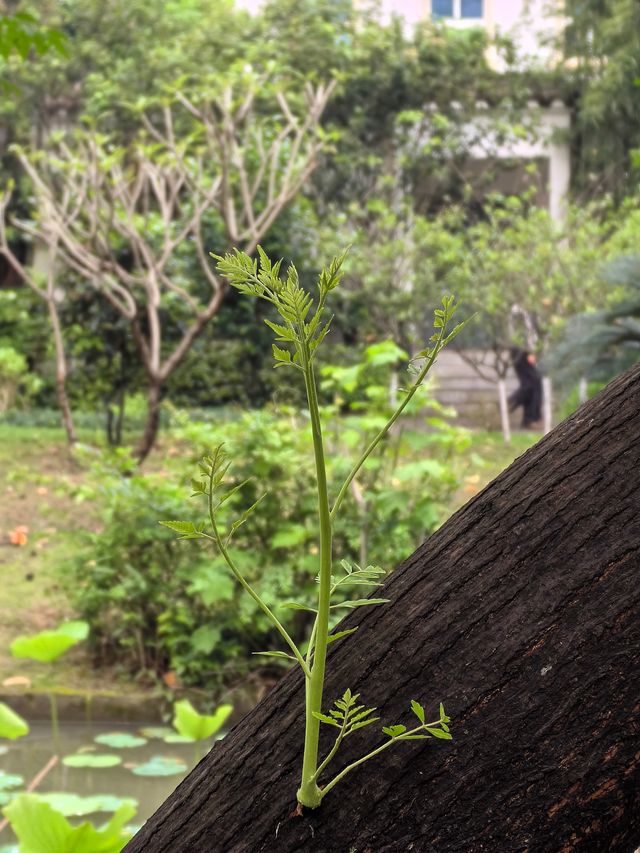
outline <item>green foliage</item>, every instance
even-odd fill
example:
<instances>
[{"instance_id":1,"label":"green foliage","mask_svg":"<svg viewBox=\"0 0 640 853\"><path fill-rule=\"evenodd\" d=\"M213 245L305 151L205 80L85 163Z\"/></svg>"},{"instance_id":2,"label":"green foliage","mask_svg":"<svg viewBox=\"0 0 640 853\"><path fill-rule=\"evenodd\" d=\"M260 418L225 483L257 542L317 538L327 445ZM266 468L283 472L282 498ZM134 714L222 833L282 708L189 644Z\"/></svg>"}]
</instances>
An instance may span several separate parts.
<instances>
[{"instance_id":1,"label":"green foliage","mask_svg":"<svg viewBox=\"0 0 640 853\"><path fill-rule=\"evenodd\" d=\"M8 706L4 703L0 701L0 738L15 739L25 735L29 733L29 727L26 721Z\"/></svg>"},{"instance_id":2,"label":"green foliage","mask_svg":"<svg viewBox=\"0 0 640 853\"><path fill-rule=\"evenodd\" d=\"M204 715L197 712L187 698L174 703L174 715L173 724L179 734L194 741L207 739L219 732L233 710L233 706L226 704L218 706L212 715Z\"/></svg>"},{"instance_id":3,"label":"green foliage","mask_svg":"<svg viewBox=\"0 0 640 853\"><path fill-rule=\"evenodd\" d=\"M606 381L640 360L640 254L621 256L607 265L603 271L603 293L615 294L607 308L580 314L572 318L567 325L564 336L554 350L552 363L563 381L575 381L580 375L599 382Z\"/></svg>"},{"instance_id":4,"label":"green foliage","mask_svg":"<svg viewBox=\"0 0 640 853\"><path fill-rule=\"evenodd\" d=\"M26 359L23 355L11 346L0 346L0 415L12 408L16 401L23 405L38 390L40 383L36 377L29 373Z\"/></svg>"},{"instance_id":5,"label":"green foliage","mask_svg":"<svg viewBox=\"0 0 640 853\"><path fill-rule=\"evenodd\" d=\"M73 827L64 816L34 794L19 794L3 811L18 839L21 853L119 853L132 835L124 826L135 815L135 806L125 803L118 808L109 822L98 831L89 821Z\"/></svg>"},{"instance_id":6,"label":"green foliage","mask_svg":"<svg viewBox=\"0 0 640 853\"><path fill-rule=\"evenodd\" d=\"M54 28L42 26L35 15L27 11L19 10L10 15L0 13L0 56L6 61L15 52L22 60L26 60L32 51L41 57L53 50L62 55L67 55L66 39L61 31Z\"/></svg>"}]
</instances>

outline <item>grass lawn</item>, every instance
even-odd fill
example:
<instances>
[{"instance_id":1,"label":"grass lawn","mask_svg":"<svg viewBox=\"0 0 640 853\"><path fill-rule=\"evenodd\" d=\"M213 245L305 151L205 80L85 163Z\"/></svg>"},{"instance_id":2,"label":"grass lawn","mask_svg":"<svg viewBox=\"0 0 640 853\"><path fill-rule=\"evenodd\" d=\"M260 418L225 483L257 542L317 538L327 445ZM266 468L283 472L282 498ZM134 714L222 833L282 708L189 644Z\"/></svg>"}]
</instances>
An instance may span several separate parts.
<instances>
[{"instance_id":1,"label":"grass lawn","mask_svg":"<svg viewBox=\"0 0 640 853\"><path fill-rule=\"evenodd\" d=\"M12 659L8 646L18 634L31 633L54 626L60 621L74 616L65 593L65 570L79 548L83 529L96 529L99 525L90 501L82 499L82 487L86 477L81 463L68 449L62 429L0 426L0 687L10 678L27 677L34 687L54 686L82 690L114 689L118 687L114 674L102 671L95 674L81 646L51 666ZM538 439L540 435L532 433L514 433L511 446L505 446L499 433L479 431L473 433L470 449L454 462L463 481L451 505L451 512L460 507ZM150 469L164 466L171 437L167 435L144 466ZM99 438L92 432L80 436L86 443L95 443ZM172 465L178 462L175 447L171 447ZM24 544L12 544L11 536Z\"/></svg>"}]
</instances>

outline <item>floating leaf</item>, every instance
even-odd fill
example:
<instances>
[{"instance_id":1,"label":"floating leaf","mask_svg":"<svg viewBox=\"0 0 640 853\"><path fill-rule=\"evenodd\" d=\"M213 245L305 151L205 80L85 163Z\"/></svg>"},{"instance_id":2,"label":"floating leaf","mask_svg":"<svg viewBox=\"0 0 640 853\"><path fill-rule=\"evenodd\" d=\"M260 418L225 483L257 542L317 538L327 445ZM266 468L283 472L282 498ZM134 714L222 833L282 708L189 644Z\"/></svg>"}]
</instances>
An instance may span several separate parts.
<instances>
[{"instance_id":1,"label":"floating leaf","mask_svg":"<svg viewBox=\"0 0 640 853\"><path fill-rule=\"evenodd\" d=\"M164 739L168 735L173 733L172 728L159 726L157 727L145 727L140 729L140 734L146 738L153 739Z\"/></svg>"},{"instance_id":2,"label":"floating leaf","mask_svg":"<svg viewBox=\"0 0 640 853\"><path fill-rule=\"evenodd\" d=\"M160 756L154 756L148 761L133 768L132 771L135 775L155 777L174 775L185 773L187 768L185 762L177 758Z\"/></svg>"},{"instance_id":3,"label":"floating leaf","mask_svg":"<svg viewBox=\"0 0 640 853\"><path fill-rule=\"evenodd\" d=\"M29 727L26 721L4 703L0 701L0 737L12 740L25 735L29 733Z\"/></svg>"},{"instance_id":4,"label":"floating leaf","mask_svg":"<svg viewBox=\"0 0 640 853\"><path fill-rule=\"evenodd\" d=\"M202 740L210 737L218 731L224 724L233 710L232 706L228 704L220 705L212 715L200 715L186 698L174 704L174 715L173 724L179 733L194 740Z\"/></svg>"},{"instance_id":5,"label":"floating leaf","mask_svg":"<svg viewBox=\"0 0 640 853\"><path fill-rule=\"evenodd\" d=\"M24 785L24 779L22 776L15 774L9 774L0 770L0 791L5 791L12 788L17 788Z\"/></svg>"},{"instance_id":6,"label":"floating leaf","mask_svg":"<svg viewBox=\"0 0 640 853\"><path fill-rule=\"evenodd\" d=\"M174 732L169 732L163 739L164 742L168 744L179 744L194 743L196 742L194 738Z\"/></svg>"},{"instance_id":7,"label":"floating leaf","mask_svg":"<svg viewBox=\"0 0 640 853\"><path fill-rule=\"evenodd\" d=\"M77 768L103 768L112 767L121 764L122 760L119 756L108 754L93 754L87 753L83 754L78 753L66 756L61 761L65 766Z\"/></svg>"},{"instance_id":8,"label":"floating leaf","mask_svg":"<svg viewBox=\"0 0 640 853\"><path fill-rule=\"evenodd\" d=\"M94 738L95 742L102 745L118 749L121 748L133 748L141 746L147 743L146 738L137 736L124 732L114 732L99 735Z\"/></svg>"},{"instance_id":9,"label":"floating leaf","mask_svg":"<svg viewBox=\"0 0 640 853\"><path fill-rule=\"evenodd\" d=\"M133 798L123 798L108 794L102 794L86 796L65 792L51 792L37 795L39 800L46 803L58 812L66 816L82 816L102 812L116 812L122 805L126 805L136 810L139 803Z\"/></svg>"}]
</instances>

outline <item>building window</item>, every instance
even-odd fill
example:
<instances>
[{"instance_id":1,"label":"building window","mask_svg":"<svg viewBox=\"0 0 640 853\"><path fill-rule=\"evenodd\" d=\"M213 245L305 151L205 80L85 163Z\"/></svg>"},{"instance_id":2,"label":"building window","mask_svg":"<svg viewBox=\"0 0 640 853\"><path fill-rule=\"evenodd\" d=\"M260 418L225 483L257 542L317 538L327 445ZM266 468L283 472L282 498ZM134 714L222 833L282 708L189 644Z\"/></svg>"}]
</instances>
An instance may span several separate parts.
<instances>
[{"instance_id":1,"label":"building window","mask_svg":"<svg viewBox=\"0 0 640 853\"><path fill-rule=\"evenodd\" d=\"M460 18L472 18L479 19L483 18L483 0L461 0L461 4Z\"/></svg>"},{"instance_id":2,"label":"building window","mask_svg":"<svg viewBox=\"0 0 640 853\"><path fill-rule=\"evenodd\" d=\"M463 19L482 19L484 12L484 5L483 0L432 0L431 7L432 17L438 19L442 18Z\"/></svg>"},{"instance_id":3,"label":"building window","mask_svg":"<svg viewBox=\"0 0 640 853\"><path fill-rule=\"evenodd\" d=\"M453 17L454 13L454 5L453 0L432 0L432 15L434 18Z\"/></svg>"}]
</instances>

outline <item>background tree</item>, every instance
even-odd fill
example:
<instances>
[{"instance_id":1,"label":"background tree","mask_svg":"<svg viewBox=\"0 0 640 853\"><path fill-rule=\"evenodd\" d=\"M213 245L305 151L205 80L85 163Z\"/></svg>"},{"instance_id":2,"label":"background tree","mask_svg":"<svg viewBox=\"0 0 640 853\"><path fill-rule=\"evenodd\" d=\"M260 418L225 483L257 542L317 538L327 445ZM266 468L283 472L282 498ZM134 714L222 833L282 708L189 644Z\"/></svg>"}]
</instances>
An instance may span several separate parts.
<instances>
[{"instance_id":1,"label":"background tree","mask_svg":"<svg viewBox=\"0 0 640 853\"><path fill-rule=\"evenodd\" d=\"M256 118L254 103L258 94L265 100L266 78L251 74L219 84L218 95L189 97L178 89L175 102L163 101L154 117L146 113L141 117L147 133L126 149L113 146L108 138L96 133L56 141L46 152L29 153L17 148L17 156L35 191L37 213L32 223L16 219L16 226L31 239L59 252L60 261L79 275L129 323L147 376L148 417L137 455L144 460L158 432L161 394L167 379L180 364L195 339L220 308L227 288L212 271L208 255L216 231L211 212L215 212L225 247L242 246L251 253L282 210L297 193L315 167L320 146L319 120L333 86L305 86L304 99L296 104L273 86L272 93L280 111L267 119ZM163 348L163 316L169 308L188 317L181 339L168 353ZM183 277L179 261L190 246L195 250L201 274L211 293L204 297ZM194 122L190 135L178 134L175 127L181 106Z\"/></svg>"}]
</instances>

